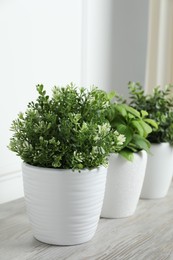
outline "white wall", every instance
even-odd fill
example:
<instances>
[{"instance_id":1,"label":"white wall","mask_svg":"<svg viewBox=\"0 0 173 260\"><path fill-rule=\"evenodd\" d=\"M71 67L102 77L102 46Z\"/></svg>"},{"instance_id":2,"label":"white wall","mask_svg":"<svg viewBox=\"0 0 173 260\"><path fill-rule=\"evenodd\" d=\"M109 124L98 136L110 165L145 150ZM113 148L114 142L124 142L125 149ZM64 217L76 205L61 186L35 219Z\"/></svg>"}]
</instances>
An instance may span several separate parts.
<instances>
[{"instance_id":1,"label":"white wall","mask_svg":"<svg viewBox=\"0 0 173 260\"><path fill-rule=\"evenodd\" d=\"M111 49L113 37L112 33L113 23L112 8L114 0L89 0L85 2L84 15L85 13L83 25L85 34L84 33L83 48L84 51L83 60L84 67L83 72L83 81L84 85L96 85L103 89L109 89L112 81L111 69L112 65L112 47Z\"/></svg>"},{"instance_id":2,"label":"white wall","mask_svg":"<svg viewBox=\"0 0 173 260\"><path fill-rule=\"evenodd\" d=\"M28 102L36 97L35 85L39 83L43 83L49 91L55 84L65 84L73 81L80 84L81 56L81 6L82 2L79 0L15 0L0 1L0 84L1 88L0 119L1 124L0 131L0 203L10 199L14 199L22 195L22 179L19 173L21 166L21 161L10 151L7 148L11 134L9 130L12 120L16 117L19 112L24 110Z\"/></svg>"},{"instance_id":3,"label":"white wall","mask_svg":"<svg viewBox=\"0 0 173 260\"><path fill-rule=\"evenodd\" d=\"M144 86L145 80L146 54L147 50L147 41L148 21L149 1L133 0L128 1L126 0L113 0L114 3L113 14L114 25L113 30L113 52L112 76L112 89L115 85L118 92L125 96L128 96L128 92L127 83L130 81L140 81Z\"/></svg>"},{"instance_id":4,"label":"white wall","mask_svg":"<svg viewBox=\"0 0 173 260\"><path fill-rule=\"evenodd\" d=\"M86 85L95 84L104 89L112 90L113 89L126 97L128 96L128 92L127 83L130 81L138 81L144 84L145 80L146 55L147 47L148 16L149 6L149 1L129 0L131 1L123 0L87 0L85 4L85 15L84 19L85 35L84 39L85 53L83 61L85 62L83 77L83 81Z\"/></svg>"},{"instance_id":5,"label":"white wall","mask_svg":"<svg viewBox=\"0 0 173 260\"><path fill-rule=\"evenodd\" d=\"M11 134L9 130L12 121L20 111L24 111L28 102L36 97L35 85L39 83L44 83L48 92L56 84L61 85L72 82L86 86L94 84L104 89L115 89L122 93L127 93L126 84L129 80L137 80L144 81L145 73L145 62L147 35L147 25L148 1L130 0L132 1L117 0L25 0L2 0L0 3L0 82L2 98L0 104L1 135L0 142L0 203L22 196L21 161L11 152L7 148Z\"/></svg>"}]
</instances>

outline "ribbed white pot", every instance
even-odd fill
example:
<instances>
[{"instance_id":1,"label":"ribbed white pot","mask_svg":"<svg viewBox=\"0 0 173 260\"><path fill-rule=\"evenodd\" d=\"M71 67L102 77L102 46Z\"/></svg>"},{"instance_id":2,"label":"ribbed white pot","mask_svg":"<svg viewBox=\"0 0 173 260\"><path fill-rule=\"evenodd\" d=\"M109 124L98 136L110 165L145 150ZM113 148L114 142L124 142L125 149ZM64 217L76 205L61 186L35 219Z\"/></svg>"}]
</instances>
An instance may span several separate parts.
<instances>
[{"instance_id":1,"label":"ribbed white pot","mask_svg":"<svg viewBox=\"0 0 173 260\"><path fill-rule=\"evenodd\" d=\"M148 159L145 177L143 186L141 194L141 198L152 199L161 198L166 196L172 179L173 171L173 147L168 144L170 143L163 143L159 144L152 144L150 150L152 155L148 155Z\"/></svg>"},{"instance_id":2,"label":"ribbed white pot","mask_svg":"<svg viewBox=\"0 0 173 260\"><path fill-rule=\"evenodd\" d=\"M24 190L27 210L35 238L46 243L60 245L72 245L86 242L94 236L98 223L102 207L107 173L107 169L102 166L96 169L90 170L81 170L81 172L69 170L64 170L44 168L31 166L23 162L22 168L24 184Z\"/></svg>"},{"instance_id":3,"label":"ribbed white pot","mask_svg":"<svg viewBox=\"0 0 173 260\"><path fill-rule=\"evenodd\" d=\"M122 218L127 217L133 215L136 209L137 205L140 195L144 178L147 160L147 154L145 151L141 151L141 152L134 154L134 159L132 163L128 161L117 154L112 154L110 155L108 171L107 178L105 194L103 206L101 214L101 217L110 218Z\"/></svg>"}]
</instances>

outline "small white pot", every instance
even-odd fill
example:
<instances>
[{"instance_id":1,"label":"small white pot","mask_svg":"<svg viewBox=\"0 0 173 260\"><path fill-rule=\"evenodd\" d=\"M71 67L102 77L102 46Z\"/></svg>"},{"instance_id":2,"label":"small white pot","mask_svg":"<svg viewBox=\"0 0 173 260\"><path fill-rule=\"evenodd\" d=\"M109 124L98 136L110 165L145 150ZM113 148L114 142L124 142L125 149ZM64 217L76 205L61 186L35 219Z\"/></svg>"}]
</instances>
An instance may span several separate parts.
<instances>
[{"instance_id":1,"label":"small white pot","mask_svg":"<svg viewBox=\"0 0 173 260\"><path fill-rule=\"evenodd\" d=\"M69 170L64 170L44 168L32 166L25 163L22 166L24 185L24 190L27 210L35 238L46 243L60 245L72 245L86 242L94 236L98 223L101 211L105 189L106 178L107 174L107 170L104 166L91 170L81 170L81 172Z\"/></svg>"},{"instance_id":2,"label":"small white pot","mask_svg":"<svg viewBox=\"0 0 173 260\"><path fill-rule=\"evenodd\" d=\"M152 144L150 150L152 155L148 155L148 159L145 177L143 186L141 194L141 198L149 199L153 199L165 197L166 196L172 179L173 171L173 148L168 144L170 143L163 143L159 144Z\"/></svg>"},{"instance_id":3,"label":"small white pot","mask_svg":"<svg viewBox=\"0 0 173 260\"><path fill-rule=\"evenodd\" d=\"M117 154L111 154L110 156L109 163L107 180L104 201L102 210L101 217L110 218L121 218L131 216L135 212L140 195L144 178L147 160L147 153L144 151L134 154L134 159L132 163L128 161Z\"/></svg>"}]
</instances>

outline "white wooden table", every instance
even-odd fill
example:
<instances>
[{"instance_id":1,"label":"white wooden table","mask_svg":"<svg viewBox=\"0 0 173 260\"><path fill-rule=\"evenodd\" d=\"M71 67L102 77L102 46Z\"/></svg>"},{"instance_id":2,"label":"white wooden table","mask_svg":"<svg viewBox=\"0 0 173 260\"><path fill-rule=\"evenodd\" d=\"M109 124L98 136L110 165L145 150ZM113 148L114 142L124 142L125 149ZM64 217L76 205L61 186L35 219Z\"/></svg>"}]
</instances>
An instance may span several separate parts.
<instances>
[{"instance_id":1,"label":"white wooden table","mask_svg":"<svg viewBox=\"0 0 173 260\"><path fill-rule=\"evenodd\" d=\"M171 186L168 196L166 198L157 200L140 200L135 215L131 217L122 219L100 219L97 231L93 239L89 242L81 245L73 246L53 246L42 243L33 238L29 222L27 216L23 198L12 202L0 205L0 260L61 260L65 259L74 260L154 260L161 260L168 259L173 260L173 186Z\"/></svg>"}]
</instances>

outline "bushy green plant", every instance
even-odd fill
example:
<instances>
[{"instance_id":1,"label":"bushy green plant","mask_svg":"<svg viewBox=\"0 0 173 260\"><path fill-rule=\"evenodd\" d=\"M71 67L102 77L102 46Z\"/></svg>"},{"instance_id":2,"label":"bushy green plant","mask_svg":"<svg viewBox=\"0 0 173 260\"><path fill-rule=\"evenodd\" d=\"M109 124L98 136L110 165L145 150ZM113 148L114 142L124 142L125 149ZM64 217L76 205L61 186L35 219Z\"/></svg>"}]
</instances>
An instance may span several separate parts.
<instances>
[{"instance_id":1,"label":"bushy green plant","mask_svg":"<svg viewBox=\"0 0 173 260\"><path fill-rule=\"evenodd\" d=\"M142 150L149 152L150 144L150 143L147 139L148 135L152 132L153 128L157 128L157 123L153 120L148 118L148 114L145 110L138 111L124 103L126 101L124 100L118 96L116 96L116 102L112 103L108 110L108 114L107 117L110 123L112 128L117 130L120 133L125 135L126 139L121 150L119 152L122 156L131 161L133 160L134 154L136 152L138 152Z\"/></svg>"},{"instance_id":2,"label":"bushy green plant","mask_svg":"<svg viewBox=\"0 0 173 260\"><path fill-rule=\"evenodd\" d=\"M37 86L38 96L37 101L29 103L25 113L20 113L17 119L13 121L11 128L13 135L10 141L9 148L20 156L23 161L31 165L45 167L78 169L89 168L93 168L102 165L107 165L107 158L110 152L120 150L125 139L124 135L119 134L117 131L112 130L108 120L106 119L105 114L110 104L110 99L106 92L94 87L90 90L75 87L73 84L61 88L55 86L53 89L52 97L48 96L42 84Z\"/></svg>"},{"instance_id":3,"label":"bushy green plant","mask_svg":"<svg viewBox=\"0 0 173 260\"><path fill-rule=\"evenodd\" d=\"M159 87L155 87L153 90L152 94L146 94L144 93L144 89L142 87L139 83L130 82L128 86L129 87L130 97L131 100L130 105L137 109L138 110L146 110L150 119L154 119L157 123L159 128L149 134L148 139L151 143L155 143L168 142L173 145L173 97L172 93L173 85L166 85L164 89L162 89Z\"/></svg>"}]
</instances>

